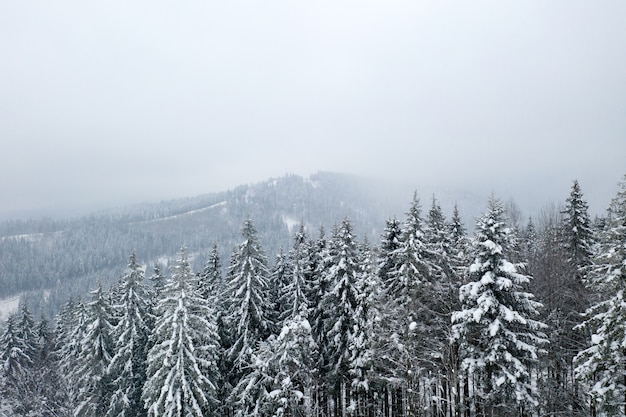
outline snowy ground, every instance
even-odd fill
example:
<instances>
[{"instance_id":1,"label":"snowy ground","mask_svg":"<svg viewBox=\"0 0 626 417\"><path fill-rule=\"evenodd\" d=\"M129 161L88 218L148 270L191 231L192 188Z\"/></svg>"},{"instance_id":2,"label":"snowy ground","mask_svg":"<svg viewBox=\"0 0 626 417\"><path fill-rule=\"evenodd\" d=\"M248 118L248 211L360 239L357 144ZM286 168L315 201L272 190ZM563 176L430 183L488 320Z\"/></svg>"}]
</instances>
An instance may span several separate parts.
<instances>
[{"instance_id":1,"label":"snowy ground","mask_svg":"<svg viewBox=\"0 0 626 417\"><path fill-rule=\"evenodd\" d=\"M17 311L19 305L20 295L14 295L7 298L0 298L0 323L3 323L8 317L11 313Z\"/></svg>"}]
</instances>

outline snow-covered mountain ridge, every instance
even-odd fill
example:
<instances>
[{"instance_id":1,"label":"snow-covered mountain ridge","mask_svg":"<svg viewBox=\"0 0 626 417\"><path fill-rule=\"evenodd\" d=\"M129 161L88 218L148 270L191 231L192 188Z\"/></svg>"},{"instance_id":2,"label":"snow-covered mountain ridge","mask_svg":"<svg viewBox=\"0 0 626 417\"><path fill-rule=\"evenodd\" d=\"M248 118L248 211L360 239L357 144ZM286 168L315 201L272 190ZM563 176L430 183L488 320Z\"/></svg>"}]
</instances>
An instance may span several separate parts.
<instances>
[{"instance_id":1,"label":"snow-covered mountain ridge","mask_svg":"<svg viewBox=\"0 0 626 417\"><path fill-rule=\"evenodd\" d=\"M182 245L186 247L195 260L194 267L200 269L213 245L217 244L224 260L229 258L231 249L238 244L240 229L246 218L253 219L271 263L280 248L287 249L292 245L292 232L302 222L311 236L317 235L320 227L324 227L327 231L347 217L352 221L359 239L367 238L374 246L378 242L387 217L403 218L415 188L350 175L321 172L306 178L290 174L255 184L243 185L228 191L181 199L139 205L100 212L72 220L53 221L49 219L0 222L0 298L28 291L35 300L42 290L52 290L46 310L51 311L70 294L84 295L99 279L105 284L115 281L122 272L128 255L134 250L142 262L151 263L161 258L173 258ZM481 210L485 198L460 193L417 189L423 206L427 211L434 192L448 217L454 203L458 202L461 213L470 222Z\"/></svg>"}]
</instances>

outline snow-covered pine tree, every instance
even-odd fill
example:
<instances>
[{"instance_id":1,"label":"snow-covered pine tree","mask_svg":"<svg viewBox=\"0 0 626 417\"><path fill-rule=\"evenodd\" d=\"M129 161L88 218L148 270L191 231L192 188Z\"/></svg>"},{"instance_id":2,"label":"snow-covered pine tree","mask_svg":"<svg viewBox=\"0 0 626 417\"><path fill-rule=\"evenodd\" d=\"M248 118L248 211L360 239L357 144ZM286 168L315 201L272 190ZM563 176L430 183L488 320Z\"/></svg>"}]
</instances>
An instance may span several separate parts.
<instances>
[{"instance_id":1,"label":"snow-covered pine tree","mask_svg":"<svg viewBox=\"0 0 626 417\"><path fill-rule=\"evenodd\" d=\"M403 226L400 241L400 245L395 254L400 260L400 269L394 275L396 279L388 285L390 296L401 305L411 310L408 314L414 314L418 307L416 303L419 297L422 285L430 279L435 268L432 262L434 255L429 249L426 240L421 213L421 208L419 198L415 192L406 220ZM417 317L411 317L414 321Z\"/></svg>"},{"instance_id":2,"label":"snow-covered pine tree","mask_svg":"<svg viewBox=\"0 0 626 417\"><path fill-rule=\"evenodd\" d=\"M83 302L70 297L57 316L55 329L56 339L55 353L58 357L58 361L59 371L62 376L61 383L69 398L69 407L74 407L80 386L77 384L75 371L78 365L77 361L82 349L81 343L86 330L87 316L87 308Z\"/></svg>"},{"instance_id":3,"label":"snow-covered pine tree","mask_svg":"<svg viewBox=\"0 0 626 417\"><path fill-rule=\"evenodd\" d=\"M327 268L324 272L326 276L325 281L329 284L328 291L321 300L321 305L328 313L323 323L327 339L327 345L322 347L323 362L325 366L323 370L330 391L335 397L336 414L354 410L356 403L350 396L360 389L367 389L367 383L363 374L369 366L368 359L370 354L367 338L368 323L364 323L363 317L367 312L367 307L358 304L365 301L359 292L365 287L364 281L363 257L353 235L351 222L346 218L334 232L331 240Z\"/></svg>"},{"instance_id":4,"label":"snow-covered pine tree","mask_svg":"<svg viewBox=\"0 0 626 417\"><path fill-rule=\"evenodd\" d=\"M573 329L581 320L581 311L585 310L589 292L575 274L568 259L569 255L563 246L562 231L562 214L560 209L555 206L547 206L542 212L538 220L536 248L533 255L532 242L527 234L524 239L526 243L522 245L526 253L525 258L529 258L529 272L533 277L531 284L531 291L545 306L540 311L540 320L548 325L551 331L547 332L549 342L546 347L546 354L540 358L541 377L537 378L538 395L541 412L545 414L564 415L581 417L588 416L587 401L580 393L579 384L574 378L572 361L575 355L586 346L586 335Z\"/></svg>"},{"instance_id":5,"label":"snow-covered pine tree","mask_svg":"<svg viewBox=\"0 0 626 417\"><path fill-rule=\"evenodd\" d=\"M152 347L148 354L147 380L143 388L142 398L149 417L199 417L213 413L217 406L216 385L218 373L219 338L214 307L200 295L196 276L192 271L186 253L183 248L173 269L171 278L165 285L162 297L156 307L156 320L152 336Z\"/></svg>"},{"instance_id":6,"label":"snow-covered pine tree","mask_svg":"<svg viewBox=\"0 0 626 417\"><path fill-rule=\"evenodd\" d=\"M453 267L457 276L461 281L466 274L468 250L469 246L469 239L467 235L467 231L464 225L459 212L458 205L455 203L452 216L449 225L449 233L452 255L451 253Z\"/></svg>"},{"instance_id":7,"label":"snow-covered pine tree","mask_svg":"<svg viewBox=\"0 0 626 417\"><path fill-rule=\"evenodd\" d=\"M575 269L576 276L580 281L584 275L584 269L591 264L592 253L592 249L594 242L594 236L590 218L588 212L588 204L584 199L578 181L574 180L570 194L566 201L565 209L563 211L563 233L564 245L569 255L569 261Z\"/></svg>"},{"instance_id":8,"label":"snow-covered pine tree","mask_svg":"<svg viewBox=\"0 0 626 417\"><path fill-rule=\"evenodd\" d=\"M434 196L426 219L425 238L433 267L430 279L423 281L419 302L422 306L418 319L416 329L418 333L417 352L420 358L420 366L423 370L422 385L429 403L423 407L431 407L437 414L444 414L447 406L454 403L452 396L458 374L456 345L449 343L451 332L451 314L460 307L458 300L458 291L461 284L457 262L458 251L452 243L461 239L458 235L453 236L450 232L454 230L456 234L464 229L457 218L453 227L448 224L441 208Z\"/></svg>"},{"instance_id":9,"label":"snow-covered pine tree","mask_svg":"<svg viewBox=\"0 0 626 417\"><path fill-rule=\"evenodd\" d=\"M114 352L115 344L111 337L114 326L111 322L113 317L112 309L108 302L106 295L102 290L101 284L98 282L98 287L91 292L92 300L88 305L86 321L85 321L83 337L80 341L80 350L76 358L75 368L73 372L72 382L77 385L78 391L74 402L75 406L74 415L78 417L104 416L109 406L111 388L108 383L107 370Z\"/></svg>"},{"instance_id":10,"label":"snow-covered pine tree","mask_svg":"<svg viewBox=\"0 0 626 417\"><path fill-rule=\"evenodd\" d=\"M298 314L285 320L282 330L278 336L271 335L268 340L260 342L252 355L251 371L242 378L234 390L233 396L236 400L235 404L235 417L251 417L270 416L274 417L293 416L312 416L311 393L315 368L316 346L311 335L311 328L305 316L307 311L303 308L302 316Z\"/></svg>"},{"instance_id":11,"label":"snow-covered pine tree","mask_svg":"<svg viewBox=\"0 0 626 417\"><path fill-rule=\"evenodd\" d=\"M156 261L153 268L153 273L150 277L150 281L152 282L152 288L151 292L153 300L154 305L160 297L166 282L166 277L162 273L161 269L162 269L161 265Z\"/></svg>"},{"instance_id":12,"label":"snow-covered pine tree","mask_svg":"<svg viewBox=\"0 0 626 417\"><path fill-rule=\"evenodd\" d=\"M285 287L287 286L292 267L290 261L285 253L283 248L280 248L278 254L276 255L274 264L271 270L268 282L270 297L270 303L273 307L269 314L269 318L275 325L274 329L282 328L282 318L289 306L281 303L280 300Z\"/></svg>"},{"instance_id":13,"label":"snow-covered pine tree","mask_svg":"<svg viewBox=\"0 0 626 417\"><path fill-rule=\"evenodd\" d=\"M199 276L199 284L201 288L201 294L204 298L212 303L217 303L220 295L223 291L222 266L217 244L214 244L203 269Z\"/></svg>"},{"instance_id":14,"label":"snow-covered pine tree","mask_svg":"<svg viewBox=\"0 0 626 417\"><path fill-rule=\"evenodd\" d=\"M608 226L600 241L600 246L586 283L602 297L600 301L590 307L585 314L586 321L579 327L591 332L591 345L579 353L575 359L577 377L590 385L589 394L599 416L626 416L626 370L624 366L626 362L626 213L626 175L616 196L612 201L609 209Z\"/></svg>"},{"instance_id":15,"label":"snow-covered pine tree","mask_svg":"<svg viewBox=\"0 0 626 417\"><path fill-rule=\"evenodd\" d=\"M302 224L294 236L294 243L288 255L288 260L289 268L287 268L285 276L286 280L285 284L281 288L278 300L278 304L284 309L280 318L282 322L299 314L303 309L307 312L310 305L308 297L311 291L308 279L311 275L309 257L311 251L304 227Z\"/></svg>"},{"instance_id":16,"label":"snow-covered pine tree","mask_svg":"<svg viewBox=\"0 0 626 417\"><path fill-rule=\"evenodd\" d=\"M59 359L55 344L56 346L55 334L47 318L42 314L36 328L37 341L36 368L37 373L36 378L36 385L37 397L40 398L39 410L35 411L37 415L46 416L66 416L70 414L69 409L69 398L68 391L62 382L62 378L59 368Z\"/></svg>"},{"instance_id":17,"label":"snow-covered pine tree","mask_svg":"<svg viewBox=\"0 0 626 417\"><path fill-rule=\"evenodd\" d=\"M398 250L401 244L401 222L395 218L386 220L386 226L381 236L379 247L377 265L375 273L379 286L373 294L378 315L372 322L373 349L376 353L372 364L374 381L386 404L383 408L387 415L402 415L404 407L398 406L404 402L405 373L398 365L406 351L403 341L404 332L401 327L405 325L404 318L400 317L404 310L398 309L399 305L394 301L391 290L395 284L402 261Z\"/></svg>"},{"instance_id":18,"label":"snow-covered pine tree","mask_svg":"<svg viewBox=\"0 0 626 417\"><path fill-rule=\"evenodd\" d=\"M398 378L404 395L402 412L410 414L419 407L424 407L426 404L419 404L420 380L422 370L432 363L429 357L432 350L425 347L423 343L428 340L427 332L429 332L432 315L429 305L434 278L438 268L434 261L436 257L426 239L425 229L421 215L421 207L417 192L414 195L401 230L400 244L393 254L399 266L398 270L389 272L389 276L396 279L388 280L386 287L387 297L392 303L392 312L396 330L393 334L398 347L396 362Z\"/></svg>"},{"instance_id":19,"label":"snow-covered pine tree","mask_svg":"<svg viewBox=\"0 0 626 417\"><path fill-rule=\"evenodd\" d=\"M13 410L19 406L20 400L20 391L22 383L28 374L29 363L30 359L25 353L23 344L19 337L18 318L16 314L10 314L7 319L5 329L0 340L0 398L0 407Z\"/></svg>"},{"instance_id":20,"label":"snow-covered pine tree","mask_svg":"<svg viewBox=\"0 0 626 417\"><path fill-rule=\"evenodd\" d=\"M38 332L39 328L34 319L30 311L27 299L21 303L17 326L17 337L20 343L22 358L22 367L23 373L19 379L15 382L13 396L18 402L14 410L18 415L36 415L47 412L46 407L48 401L47 395L50 393L45 390L46 382L43 377L43 363L41 355L43 346L40 343L40 338Z\"/></svg>"},{"instance_id":21,"label":"snow-covered pine tree","mask_svg":"<svg viewBox=\"0 0 626 417\"><path fill-rule=\"evenodd\" d=\"M496 414L530 415L537 404L537 400L531 374L531 365L537 361L540 346L546 342L542 330L546 325L534 319L541 306L525 288L531 278L518 272L521 265L511 263L507 258L510 241L510 230L506 227L503 205L494 197L490 197L487 213L477 222L476 235L473 249L474 261L468 270L468 283L461 287L459 296L463 309L453 314L453 338L459 343L463 369L473 383L470 398L476 408L487 415Z\"/></svg>"},{"instance_id":22,"label":"snow-covered pine tree","mask_svg":"<svg viewBox=\"0 0 626 417\"><path fill-rule=\"evenodd\" d=\"M318 237L311 246L308 259L310 275L310 291L308 298L311 306L309 314L309 320L312 328L311 333L318 349L316 368L318 372L313 393L314 408L322 413L328 413L331 407L331 389L326 378L327 358L330 342L326 327L326 322L332 313L324 306L324 301L331 288L331 284L328 280L328 272L332 259L332 248L326 236L325 229L320 227Z\"/></svg>"},{"instance_id":23,"label":"snow-covered pine tree","mask_svg":"<svg viewBox=\"0 0 626 417\"><path fill-rule=\"evenodd\" d=\"M391 218L386 221L386 226L381 237L379 248L378 262L376 272L382 285L390 291L395 286L395 282L398 278L396 276L400 270L401 260L398 249L400 248L401 232L401 226L400 221L395 218Z\"/></svg>"},{"instance_id":24,"label":"snow-covered pine tree","mask_svg":"<svg viewBox=\"0 0 626 417\"><path fill-rule=\"evenodd\" d=\"M251 220L247 219L244 223L242 230L243 241L235 253L227 272L226 299L228 307L224 320L232 333L231 340L232 344L226 354L233 366L234 375L240 375L241 371L250 363L250 356L258 342L267 338L273 331L275 324L271 322L272 309L270 289L268 281L270 276L266 257L259 240L257 232Z\"/></svg>"},{"instance_id":25,"label":"snow-covered pine tree","mask_svg":"<svg viewBox=\"0 0 626 417\"><path fill-rule=\"evenodd\" d=\"M144 272L141 266L137 262L134 251L129 258L127 270L122 277L118 293L120 297L118 305L113 306L116 311L119 320L112 332L112 338L115 345L115 353L107 369L108 378L112 386L112 395L106 416L135 416L140 417L146 414L141 400L142 390L146 380L147 354L149 347L148 339L151 332L152 322L150 296L143 282L144 278Z\"/></svg>"}]
</instances>

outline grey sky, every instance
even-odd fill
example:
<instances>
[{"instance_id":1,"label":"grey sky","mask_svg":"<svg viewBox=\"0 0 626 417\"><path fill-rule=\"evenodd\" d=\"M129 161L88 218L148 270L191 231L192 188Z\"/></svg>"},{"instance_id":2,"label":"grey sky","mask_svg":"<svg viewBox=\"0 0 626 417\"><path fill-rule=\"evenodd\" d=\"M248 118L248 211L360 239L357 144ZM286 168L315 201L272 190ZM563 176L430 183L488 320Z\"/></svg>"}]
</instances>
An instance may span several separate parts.
<instances>
[{"instance_id":1,"label":"grey sky","mask_svg":"<svg viewBox=\"0 0 626 417\"><path fill-rule=\"evenodd\" d=\"M0 218L22 210L59 210L197 195L289 173L307 175L322 169L432 184L455 185L539 200L563 201L576 177L591 204L608 204L626 167L626 2L577 0L479 1L297 1L196 1L115 0L105 1L4 1L0 23Z\"/></svg>"}]
</instances>

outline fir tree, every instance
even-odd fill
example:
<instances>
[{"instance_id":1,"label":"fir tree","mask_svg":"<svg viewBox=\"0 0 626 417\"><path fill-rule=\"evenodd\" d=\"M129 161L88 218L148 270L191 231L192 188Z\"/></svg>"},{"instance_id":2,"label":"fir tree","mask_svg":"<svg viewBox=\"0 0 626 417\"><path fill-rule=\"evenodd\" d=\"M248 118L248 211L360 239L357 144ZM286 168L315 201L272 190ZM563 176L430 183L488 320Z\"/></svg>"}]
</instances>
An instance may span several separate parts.
<instances>
[{"instance_id":1,"label":"fir tree","mask_svg":"<svg viewBox=\"0 0 626 417\"><path fill-rule=\"evenodd\" d=\"M0 390L1 395L0 405L13 408L18 406L20 399L20 390L26 377L27 377L30 358L26 355L23 344L19 337L18 318L15 314L10 314L7 320L5 329L0 340L0 369L2 378L0 378L1 385Z\"/></svg>"},{"instance_id":2,"label":"fir tree","mask_svg":"<svg viewBox=\"0 0 626 417\"><path fill-rule=\"evenodd\" d=\"M218 373L219 339L214 308L200 294L196 276L192 271L184 249L182 249L176 265L172 268L172 277L165 285L162 298L156 308L157 318L152 335L153 345L148 354L147 380L144 386L142 398L149 417L198 417L211 414L217 408L216 383L219 377Z\"/></svg>"},{"instance_id":3,"label":"fir tree","mask_svg":"<svg viewBox=\"0 0 626 417\"><path fill-rule=\"evenodd\" d=\"M354 387L354 393L369 388L364 373L370 366L369 336L367 318L367 305L362 304L366 301L362 293L365 289L364 279L363 257L354 239L351 222L346 218L332 236L325 281L329 283L328 291L321 300L321 306L329 312L323 324L328 342L322 348L322 357L326 379L337 399L336 404L342 412L350 411L355 404L346 397Z\"/></svg>"},{"instance_id":4,"label":"fir tree","mask_svg":"<svg viewBox=\"0 0 626 417\"><path fill-rule=\"evenodd\" d=\"M538 403L531 379L530 366L537 361L540 346L546 341L541 331L546 326L533 318L542 304L533 300L533 295L523 290L531 278L518 272L520 266L507 260L507 252L510 247L510 230L505 226L504 211L500 201L492 197L489 202L488 211L478 222L473 252L475 261L469 268L469 282L460 288L462 310L453 314L453 338L459 342L463 369L474 382L474 388L471 394L473 400L485 413L494 412L501 414L508 410L517 410L519 415L528 415Z\"/></svg>"},{"instance_id":5,"label":"fir tree","mask_svg":"<svg viewBox=\"0 0 626 417\"><path fill-rule=\"evenodd\" d=\"M222 266L217 244L214 244L204 267L202 271L199 275L199 282L202 297L215 304L218 301L219 297L223 290Z\"/></svg>"},{"instance_id":6,"label":"fir tree","mask_svg":"<svg viewBox=\"0 0 626 417\"><path fill-rule=\"evenodd\" d=\"M115 344L115 353L107 370L108 376L113 388L112 398L106 416L141 416L146 414L141 399L142 389L146 379L146 359L149 346L148 338L151 331L152 319L150 312L150 307L149 295L143 283L144 273L141 266L137 263L135 253L131 253L127 267L127 272L123 275L118 292L121 296L120 303L114 307L120 319L112 333Z\"/></svg>"},{"instance_id":7,"label":"fir tree","mask_svg":"<svg viewBox=\"0 0 626 417\"><path fill-rule=\"evenodd\" d=\"M73 381L78 387L78 392L75 401L76 406L74 410L74 416L104 416L108 408L110 397L110 389L107 377L107 369L114 354L115 344L111 337L114 325L112 323L113 313L106 297L99 282L97 289L91 292L93 300L88 304L88 308L83 337L80 343L80 350L76 359L76 367L73 373Z\"/></svg>"},{"instance_id":8,"label":"fir tree","mask_svg":"<svg viewBox=\"0 0 626 417\"><path fill-rule=\"evenodd\" d=\"M234 393L236 410L235 416L240 417L273 416L277 417L286 416L311 415L311 391L315 366L316 347L311 335L311 328L305 317L298 314L293 317L288 318L278 336L273 335L266 341L261 342L252 354L251 372L245 375L235 388Z\"/></svg>"},{"instance_id":9,"label":"fir tree","mask_svg":"<svg viewBox=\"0 0 626 417\"><path fill-rule=\"evenodd\" d=\"M268 282L270 275L265 254L259 241L257 232L249 218L244 223L242 230L243 241L231 262L228 272L226 294L229 306L225 320L232 332L232 344L226 353L237 372L241 370L250 363L250 356L255 346L259 341L264 340L272 333L275 324L271 322L271 311L273 307L270 303L271 296Z\"/></svg>"},{"instance_id":10,"label":"fir tree","mask_svg":"<svg viewBox=\"0 0 626 417\"><path fill-rule=\"evenodd\" d=\"M563 231L564 245L569 254L569 261L576 270L576 275L578 279L582 279L584 272L584 268L591 264L593 240L593 233L590 219L588 213L588 206L583 197L578 181L574 180L570 194L566 201L566 205L563 214Z\"/></svg>"},{"instance_id":11,"label":"fir tree","mask_svg":"<svg viewBox=\"0 0 626 417\"><path fill-rule=\"evenodd\" d=\"M594 267L590 272L587 283L591 288L601 295L602 299L590 307L585 314L586 320L579 328L591 331L591 345L576 356L576 373L578 378L590 384L589 394L601 415L622 416L626 415L626 371L624 367L626 360L625 346L626 342L626 175L619 191L610 206L607 230L602 237L600 247L594 262Z\"/></svg>"},{"instance_id":12,"label":"fir tree","mask_svg":"<svg viewBox=\"0 0 626 417\"><path fill-rule=\"evenodd\" d=\"M155 303L160 297L164 288L166 281L166 277L162 274L161 270L161 266L157 261L153 268L153 273L150 278L153 287L151 292L153 296L153 303Z\"/></svg>"},{"instance_id":13,"label":"fir tree","mask_svg":"<svg viewBox=\"0 0 626 417\"><path fill-rule=\"evenodd\" d=\"M294 237L294 244L288 255L288 262L289 268L286 268L285 277L285 284L281 288L278 304L284 308L282 313L281 320L283 322L300 314L302 310L307 311L310 305L308 297L311 291L309 280L311 276L310 253L311 252L303 225L301 225Z\"/></svg>"},{"instance_id":14,"label":"fir tree","mask_svg":"<svg viewBox=\"0 0 626 417\"><path fill-rule=\"evenodd\" d=\"M389 291L393 291L395 287L395 281L398 279L396 275L400 272L401 258L398 250L401 244L401 224L396 218L386 220L386 226L382 235L379 250L378 263L376 273L384 287Z\"/></svg>"}]
</instances>

